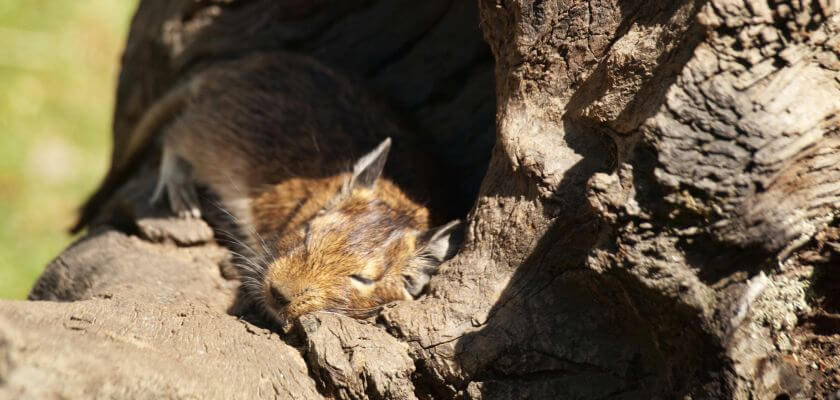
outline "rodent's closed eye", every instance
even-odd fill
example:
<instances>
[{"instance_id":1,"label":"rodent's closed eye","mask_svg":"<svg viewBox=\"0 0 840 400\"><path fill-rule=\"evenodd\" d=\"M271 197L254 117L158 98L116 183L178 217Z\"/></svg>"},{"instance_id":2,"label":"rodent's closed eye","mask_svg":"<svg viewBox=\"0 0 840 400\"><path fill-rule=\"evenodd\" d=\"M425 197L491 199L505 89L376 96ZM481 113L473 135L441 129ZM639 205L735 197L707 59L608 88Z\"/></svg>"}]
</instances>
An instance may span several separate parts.
<instances>
[{"instance_id":1,"label":"rodent's closed eye","mask_svg":"<svg viewBox=\"0 0 840 400\"><path fill-rule=\"evenodd\" d=\"M374 281L371 279L355 274L351 275L350 274L350 278L361 284L366 285L373 285Z\"/></svg>"}]
</instances>

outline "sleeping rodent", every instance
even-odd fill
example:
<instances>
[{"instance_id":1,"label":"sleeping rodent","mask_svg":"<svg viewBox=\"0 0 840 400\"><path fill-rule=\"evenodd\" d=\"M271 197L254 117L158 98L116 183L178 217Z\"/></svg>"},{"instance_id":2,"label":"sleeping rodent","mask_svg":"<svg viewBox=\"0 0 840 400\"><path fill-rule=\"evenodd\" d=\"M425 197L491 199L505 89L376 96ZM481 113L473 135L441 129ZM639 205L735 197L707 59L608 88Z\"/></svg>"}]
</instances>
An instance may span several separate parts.
<instances>
[{"instance_id":1,"label":"sleeping rodent","mask_svg":"<svg viewBox=\"0 0 840 400\"><path fill-rule=\"evenodd\" d=\"M202 216L196 185L209 189L237 228L240 254L237 263L243 291L270 317L285 326L304 313L324 309L356 317L369 316L387 302L413 299L420 295L437 269L458 248L454 233L460 224L457 220L432 227L433 217L426 205L433 201L434 180L427 170L432 163L414 144L417 139L400 126L380 104L351 80L312 59L303 56L280 52L255 54L207 68L157 101L146 113L129 137L127 160L136 157L158 137L163 137L159 181L151 201L165 201L178 216L189 219Z\"/></svg>"}]
</instances>

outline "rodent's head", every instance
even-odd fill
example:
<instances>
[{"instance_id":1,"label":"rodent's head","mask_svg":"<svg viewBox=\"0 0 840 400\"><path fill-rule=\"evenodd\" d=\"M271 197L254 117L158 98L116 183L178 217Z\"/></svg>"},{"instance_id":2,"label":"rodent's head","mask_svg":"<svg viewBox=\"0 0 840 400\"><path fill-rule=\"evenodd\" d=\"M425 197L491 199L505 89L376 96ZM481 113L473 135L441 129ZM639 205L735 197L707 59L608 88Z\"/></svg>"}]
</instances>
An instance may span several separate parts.
<instances>
[{"instance_id":1,"label":"rodent's head","mask_svg":"<svg viewBox=\"0 0 840 400\"><path fill-rule=\"evenodd\" d=\"M259 296L266 310L272 317L285 326L292 320L308 312L323 310L359 317L371 315L382 305L391 301L412 299L420 295L440 264L451 255L457 247L452 243L453 233L461 223L454 221L435 229L426 229L427 211L411 202L392 184L380 178L391 141L387 140L357 162L352 175L334 199L298 230L281 238L278 246L285 250L270 262L262 279Z\"/></svg>"}]
</instances>

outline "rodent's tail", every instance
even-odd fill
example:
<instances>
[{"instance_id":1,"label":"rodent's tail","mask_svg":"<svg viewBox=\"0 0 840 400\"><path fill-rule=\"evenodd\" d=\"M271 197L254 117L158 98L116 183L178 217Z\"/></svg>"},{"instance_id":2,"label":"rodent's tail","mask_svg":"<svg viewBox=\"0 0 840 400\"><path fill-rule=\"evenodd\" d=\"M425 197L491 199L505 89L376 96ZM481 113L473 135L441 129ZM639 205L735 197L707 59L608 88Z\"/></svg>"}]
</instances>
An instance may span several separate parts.
<instances>
[{"instance_id":1,"label":"rodent's tail","mask_svg":"<svg viewBox=\"0 0 840 400\"><path fill-rule=\"evenodd\" d=\"M146 111L141 119L135 126L129 136L123 152L124 156L119 159L114 158L108 173L98 188L79 209L78 221L68 230L74 234L84 229L96 215L100 208L126 180L137 165L142 155L154 138L167 123L171 122L178 113L185 108L190 98L199 91L201 84L201 79L197 77L184 84L178 85L158 100Z\"/></svg>"}]
</instances>

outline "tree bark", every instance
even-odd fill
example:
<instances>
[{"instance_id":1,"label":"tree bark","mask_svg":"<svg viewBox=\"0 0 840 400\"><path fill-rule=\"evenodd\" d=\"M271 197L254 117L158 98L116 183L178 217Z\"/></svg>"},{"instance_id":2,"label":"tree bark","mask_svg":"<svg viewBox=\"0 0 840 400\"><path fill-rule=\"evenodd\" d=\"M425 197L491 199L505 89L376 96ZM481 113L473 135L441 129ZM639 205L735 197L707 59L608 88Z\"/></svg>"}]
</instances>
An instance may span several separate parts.
<instances>
[{"instance_id":1,"label":"tree bark","mask_svg":"<svg viewBox=\"0 0 840 400\"><path fill-rule=\"evenodd\" d=\"M144 0L136 14L124 56L115 114L113 163L118 165L130 129L145 109L175 82L216 61L254 51L282 48L310 54L364 81L422 133L449 171L453 214L469 212L466 240L459 254L432 280L430 293L422 300L392 304L370 322L318 313L301 318L298 334L283 338L234 302L235 281L224 279L229 257L204 223L174 220L144 205L154 176L152 150L130 177L108 177L108 189L92 209L92 231L50 264L29 297L63 302L0 302L0 395L171 397L384 398L744 399L833 398L840 389L840 224L835 218L840 202L840 4L833 0L778 2L752 0L638 1L507 0L449 1Z\"/></svg>"}]
</instances>

